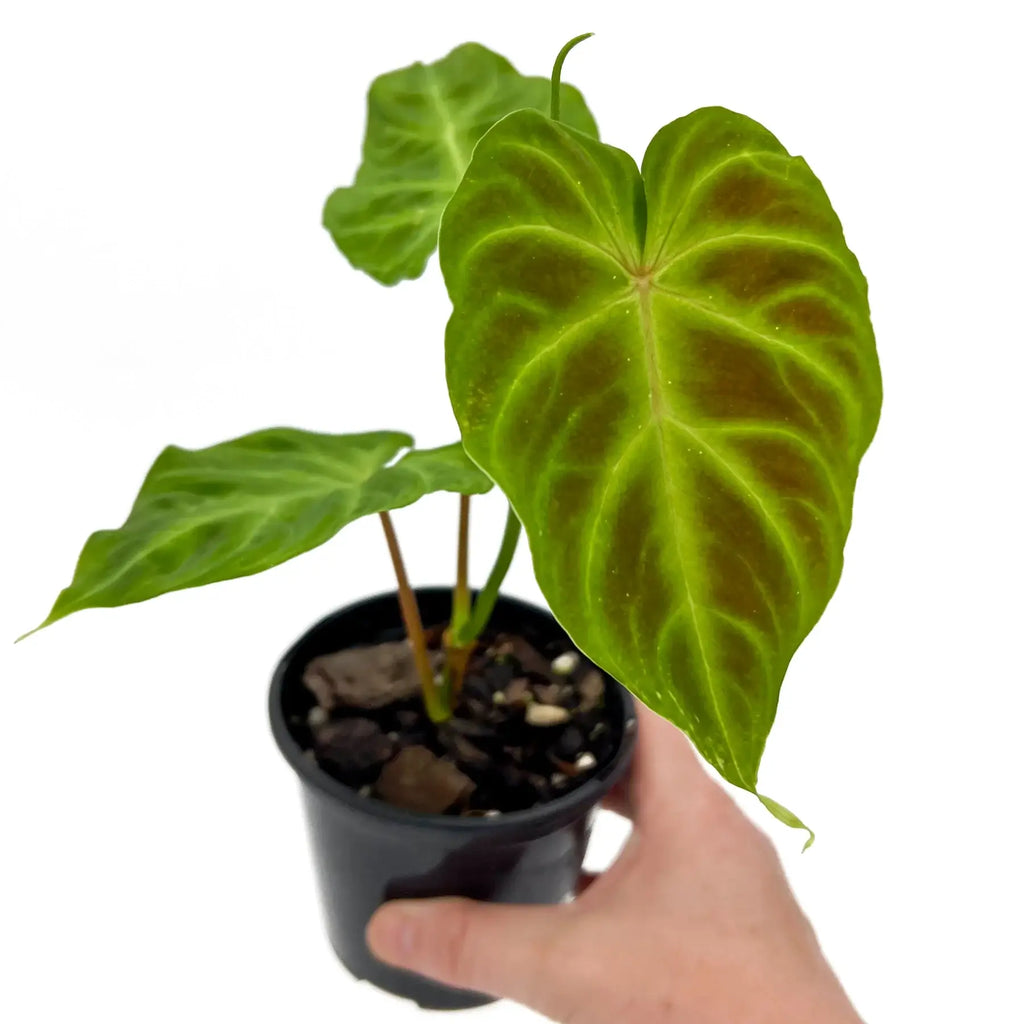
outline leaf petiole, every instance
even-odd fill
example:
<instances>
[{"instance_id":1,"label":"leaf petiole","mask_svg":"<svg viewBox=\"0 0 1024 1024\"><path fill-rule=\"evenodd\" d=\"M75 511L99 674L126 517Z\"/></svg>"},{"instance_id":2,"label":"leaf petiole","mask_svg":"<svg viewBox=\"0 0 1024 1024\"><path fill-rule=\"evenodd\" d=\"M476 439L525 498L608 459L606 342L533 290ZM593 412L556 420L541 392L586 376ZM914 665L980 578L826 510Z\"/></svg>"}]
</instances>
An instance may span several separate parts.
<instances>
[{"instance_id":1,"label":"leaf petiole","mask_svg":"<svg viewBox=\"0 0 1024 1024\"><path fill-rule=\"evenodd\" d=\"M464 628L455 635L454 640L457 646L466 647L471 645L487 625L494 608L500 588L509 569L521 532L521 524L510 504L508 511L504 532L499 552L485 585L479 593L473 607L472 613Z\"/></svg>"},{"instance_id":2,"label":"leaf petiole","mask_svg":"<svg viewBox=\"0 0 1024 1024\"><path fill-rule=\"evenodd\" d=\"M595 33L589 32L575 37L565 44L556 57L551 75L550 118L555 121L560 121L560 92L562 67L569 52L581 42L591 37Z\"/></svg>"},{"instance_id":3,"label":"leaf petiole","mask_svg":"<svg viewBox=\"0 0 1024 1024\"><path fill-rule=\"evenodd\" d=\"M396 576L401 614L412 649L417 672L420 678L425 707L432 722L441 723L452 716L445 688L435 682L415 594L410 586L389 512L381 511L380 516Z\"/></svg>"},{"instance_id":4,"label":"leaf petiole","mask_svg":"<svg viewBox=\"0 0 1024 1024\"><path fill-rule=\"evenodd\" d=\"M457 705L473 644L461 645L454 640L466 629L471 612L471 599L468 581L468 557L470 496L463 494L460 498L456 584L454 589L451 621L444 634L443 641L446 658L444 677L445 689L451 705Z\"/></svg>"},{"instance_id":5,"label":"leaf petiole","mask_svg":"<svg viewBox=\"0 0 1024 1024\"><path fill-rule=\"evenodd\" d=\"M471 600L468 583L468 559L470 496L462 493L459 497L459 517L456 583L453 598L453 607L451 625L453 631L457 633L461 631L469 617L471 609Z\"/></svg>"}]
</instances>

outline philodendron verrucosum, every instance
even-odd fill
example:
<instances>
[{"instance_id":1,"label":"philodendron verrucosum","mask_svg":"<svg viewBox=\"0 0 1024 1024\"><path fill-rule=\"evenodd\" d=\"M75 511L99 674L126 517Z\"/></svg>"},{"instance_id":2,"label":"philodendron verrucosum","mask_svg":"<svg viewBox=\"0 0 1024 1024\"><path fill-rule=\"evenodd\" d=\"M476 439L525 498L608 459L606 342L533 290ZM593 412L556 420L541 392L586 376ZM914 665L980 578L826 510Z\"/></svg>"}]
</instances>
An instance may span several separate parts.
<instances>
[{"instance_id":1,"label":"philodendron verrucosum","mask_svg":"<svg viewBox=\"0 0 1024 1024\"><path fill-rule=\"evenodd\" d=\"M552 79L522 77L505 59L477 44L465 44L433 64L418 64L381 76L370 87L362 163L353 183L330 194L323 223L350 263L387 285L421 274L436 246L453 309L445 336L446 374L462 442L420 452L404 432L328 435L287 428L260 431L194 452L171 446L155 462L124 525L89 537L70 585L60 595L44 625L80 609L133 603L171 591L259 572L319 545L360 515L381 514L398 573L411 637L419 627L388 513L440 489L460 494L460 542L454 619L445 641L453 673L423 680L425 701L436 719L449 715L461 661L484 625L522 528L528 539L537 580L554 614L581 650L683 731L725 779L757 795L780 820L802 827L796 816L758 791L758 769L789 660L822 613L839 580L858 467L879 420L881 386L864 278L819 179L761 124L717 106L696 110L658 130L639 164L603 141L580 93L560 82L561 53ZM508 497L510 515L495 567L474 608L465 575L469 498L496 485Z\"/></svg>"}]
</instances>

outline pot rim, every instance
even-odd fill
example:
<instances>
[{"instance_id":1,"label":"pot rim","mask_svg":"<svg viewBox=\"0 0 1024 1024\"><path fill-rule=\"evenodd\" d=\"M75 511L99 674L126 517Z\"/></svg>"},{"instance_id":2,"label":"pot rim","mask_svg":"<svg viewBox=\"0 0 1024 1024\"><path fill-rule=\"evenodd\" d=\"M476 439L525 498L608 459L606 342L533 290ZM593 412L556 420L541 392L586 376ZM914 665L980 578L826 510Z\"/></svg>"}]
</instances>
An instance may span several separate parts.
<instances>
[{"instance_id":1,"label":"pot rim","mask_svg":"<svg viewBox=\"0 0 1024 1024\"><path fill-rule=\"evenodd\" d=\"M282 696L287 669L308 636L339 616L397 595L397 591L383 591L343 606L324 616L304 632L280 658L273 674L269 695L269 713L272 734L280 751L301 780L333 799L339 800L355 813L409 827L439 829L443 831L494 835L578 813L588 807L596 805L624 774L631 761L636 739L636 707L631 694L606 671L595 665L616 686L623 709L619 747L612 759L583 784L565 795L528 809L505 812L493 817L468 817L426 814L395 807L380 800L364 797L326 772L313 760L307 757L289 730L282 707ZM498 603L545 615L558 625L549 609L500 593ZM416 596L442 592L451 593L451 587L414 587Z\"/></svg>"}]
</instances>

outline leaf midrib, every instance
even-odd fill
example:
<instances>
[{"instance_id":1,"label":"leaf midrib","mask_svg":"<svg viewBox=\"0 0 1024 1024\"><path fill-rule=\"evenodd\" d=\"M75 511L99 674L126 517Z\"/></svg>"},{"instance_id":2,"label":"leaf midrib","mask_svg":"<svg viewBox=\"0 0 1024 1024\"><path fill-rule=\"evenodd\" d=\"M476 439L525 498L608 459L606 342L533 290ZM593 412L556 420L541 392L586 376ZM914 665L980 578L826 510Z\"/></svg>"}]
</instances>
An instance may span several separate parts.
<instances>
[{"instance_id":1,"label":"leaf midrib","mask_svg":"<svg viewBox=\"0 0 1024 1024\"><path fill-rule=\"evenodd\" d=\"M699 430L686 423L669 408L663 395L657 358L651 298L652 291L666 292L661 286L654 284L650 275L633 279L639 303L641 333L645 351L652 415L657 430L662 463L665 468L665 478L674 504L683 507L666 459L665 425L670 424L685 434L710 454L715 461L741 490L776 536L800 597L801 621L804 617L806 582L800 570L800 561L793 549L792 538L746 475L726 456L707 440ZM689 583L684 576L684 585L689 601L693 604ZM699 629L695 610L694 615L695 631L700 642ZM679 551L678 530L674 530ZM684 299L678 292L671 294ZM699 308L704 308L698 303L692 303Z\"/></svg>"},{"instance_id":2,"label":"leaf midrib","mask_svg":"<svg viewBox=\"0 0 1024 1024\"><path fill-rule=\"evenodd\" d=\"M428 88L428 93L434 105L442 126L441 141L448 154L452 167L455 173L454 177L457 182L461 180L469 164L469 157L464 153L463 148L456 136L456 123L450 113L450 107L445 101L440 89L437 77L433 67L425 64L424 70Z\"/></svg>"},{"instance_id":3,"label":"leaf midrib","mask_svg":"<svg viewBox=\"0 0 1024 1024\"><path fill-rule=\"evenodd\" d=\"M745 775L735 751L716 693L701 625L702 608L694 599L687 571L686 542L684 538L681 512L684 507L679 482L671 471L665 435L666 409L657 357L652 304L650 276L634 278L639 313L640 333L644 352L652 420L657 437L661 466L671 507L670 513L671 529L680 571L679 575L689 609L689 616L704 671L705 688L721 728L721 734L739 778L746 784Z\"/></svg>"}]
</instances>

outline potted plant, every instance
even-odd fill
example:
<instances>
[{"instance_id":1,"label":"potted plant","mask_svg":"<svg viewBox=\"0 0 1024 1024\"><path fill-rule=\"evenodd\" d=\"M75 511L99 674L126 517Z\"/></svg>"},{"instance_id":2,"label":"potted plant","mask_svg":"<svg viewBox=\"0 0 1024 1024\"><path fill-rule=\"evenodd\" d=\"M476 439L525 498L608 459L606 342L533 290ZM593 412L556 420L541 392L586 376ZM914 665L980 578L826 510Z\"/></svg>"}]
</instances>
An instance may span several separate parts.
<instances>
[{"instance_id":1,"label":"potted plant","mask_svg":"<svg viewBox=\"0 0 1024 1024\"><path fill-rule=\"evenodd\" d=\"M301 779L331 941L352 972L428 1006L454 1008L486 1001L385 967L368 954L362 932L372 911L388 897L454 894L507 901L550 902L572 897L594 808L629 765L635 721L629 691L684 730L722 778L757 795L775 817L803 829L798 817L757 789L758 767L789 660L820 615L838 582L858 466L877 425L882 391L863 277L819 180L760 124L722 108L699 109L657 132L639 168L628 155L602 142L581 94L560 82L563 58L582 35L561 49L549 80L523 77L505 60L475 43L379 78L371 85L362 164L352 186L335 191L325 204L324 225L351 263L387 285L421 274L436 245L453 309L445 335L446 379L462 438L445 447L419 451L405 432L323 435L276 427L193 452L170 446L155 461L123 526L93 534L43 626L84 608L116 606L263 570L322 544L355 518L377 514L394 564L398 589L331 614L298 639L276 668L270 691L270 726L282 752ZM456 573L451 589L414 589L406 577L391 513L436 490L458 494ZM488 582L474 594L467 581L470 498L496 486L509 498L507 523ZM522 531L551 613L499 595Z\"/></svg>"}]
</instances>

